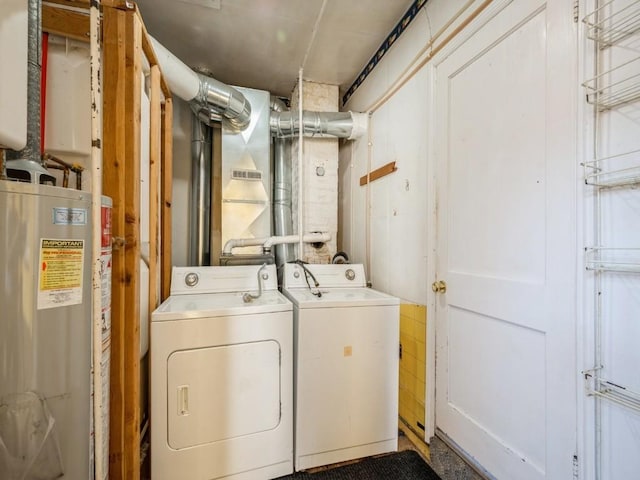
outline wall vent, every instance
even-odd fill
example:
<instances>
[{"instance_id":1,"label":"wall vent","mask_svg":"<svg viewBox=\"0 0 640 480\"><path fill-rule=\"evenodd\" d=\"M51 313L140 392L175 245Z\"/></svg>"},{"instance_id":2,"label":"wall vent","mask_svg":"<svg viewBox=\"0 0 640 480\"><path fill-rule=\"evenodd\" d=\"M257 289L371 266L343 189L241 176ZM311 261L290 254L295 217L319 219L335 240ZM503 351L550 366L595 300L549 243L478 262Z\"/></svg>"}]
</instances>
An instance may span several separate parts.
<instances>
[{"instance_id":1,"label":"wall vent","mask_svg":"<svg viewBox=\"0 0 640 480\"><path fill-rule=\"evenodd\" d=\"M262 172L258 170L232 169L231 174L231 178L237 180L261 181L262 181Z\"/></svg>"}]
</instances>

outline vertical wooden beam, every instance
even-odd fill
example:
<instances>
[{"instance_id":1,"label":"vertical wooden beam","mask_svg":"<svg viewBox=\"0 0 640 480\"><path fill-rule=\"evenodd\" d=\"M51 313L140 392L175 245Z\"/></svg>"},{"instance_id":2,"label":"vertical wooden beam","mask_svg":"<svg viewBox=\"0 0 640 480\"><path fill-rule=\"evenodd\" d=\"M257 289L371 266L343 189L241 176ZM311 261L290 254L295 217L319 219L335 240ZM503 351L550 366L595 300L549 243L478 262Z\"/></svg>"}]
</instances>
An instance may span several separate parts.
<instances>
[{"instance_id":1,"label":"vertical wooden beam","mask_svg":"<svg viewBox=\"0 0 640 480\"><path fill-rule=\"evenodd\" d=\"M162 230L161 251L161 299L164 300L170 295L170 288L172 261L172 148L173 150L172 139L173 107L172 98L167 98L163 106L162 113L162 141L161 154L162 158L161 173L161 226Z\"/></svg>"},{"instance_id":2,"label":"vertical wooden beam","mask_svg":"<svg viewBox=\"0 0 640 480\"><path fill-rule=\"evenodd\" d=\"M126 133L125 156L125 193L125 272L126 276L124 334L125 398L124 407L124 446L125 480L138 480L140 476L140 357L139 353L140 337L140 177L141 136L142 32L140 18L132 9L126 12L126 50L125 81L127 86L125 94L125 127Z\"/></svg>"},{"instance_id":3,"label":"vertical wooden beam","mask_svg":"<svg viewBox=\"0 0 640 480\"><path fill-rule=\"evenodd\" d=\"M143 45L144 27L137 11L126 4L117 8L104 6L103 34L104 52L103 70L104 150L103 192L113 198L113 234L115 241L113 256L112 333L111 367L110 478L114 480L138 480L140 476L140 397L141 377L139 351L140 339L140 238L141 112ZM168 295L171 264L171 213L172 105L170 97L162 103L163 86L160 68L151 61L150 114L150 290L149 306L151 310L158 304L158 294ZM162 289L158 288L160 239L159 217L162 228Z\"/></svg>"},{"instance_id":4,"label":"vertical wooden beam","mask_svg":"<svg viewBox=\"0 0 640 480\"><path fill-rule=\"evenodd\" d=\"M158 246L159 234L159 204L161 148L161 131L162 115L161 106L162 100L160 68L155 64L151 67L150 78L150 118L149 151L150 172L149 185L149 237L150 241L149 252L149 318L151 318L151 312L158 306L159 288L158 266L159 252Z\"/></svg>"},{"instance_id":5,"label":"vertical wooden beam","mask_svg":"<svg viewBox=\"0 0 640 480\"><path fill-rule=\"evenodd\" d=\"M126 41L125 22L125 13L119 10L105 7L103 13L103 193L113 199L112 222L112 233L114 240L112 262L112 308L110 387L110 420L109 465L110 479L121 480L125 478L124 461L125 444L124 435L125 384L124 379L124 342L125 290L127 279L124 245L125 231L125 121L125 45Z\"/></svg>"}]
</instances>

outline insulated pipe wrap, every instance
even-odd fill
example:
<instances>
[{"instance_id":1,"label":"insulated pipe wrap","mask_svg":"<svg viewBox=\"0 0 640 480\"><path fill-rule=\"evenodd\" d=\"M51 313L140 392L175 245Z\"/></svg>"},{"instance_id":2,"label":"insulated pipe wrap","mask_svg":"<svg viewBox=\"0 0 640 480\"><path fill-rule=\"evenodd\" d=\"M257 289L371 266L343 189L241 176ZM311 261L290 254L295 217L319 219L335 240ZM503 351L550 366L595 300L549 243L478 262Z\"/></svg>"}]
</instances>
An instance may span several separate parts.
<instances>
[{"instance_id":1,"label":"insulated pipe wrap","mask_svg":"<svg viewBox=\"0 0 640 480\"><path fill-rule=\"evenodd\" d=\"M154 38L150 37L151 42L162 70L164 76L171 91L179 97L188 102L192 100L198 95L200 88L200 80L197 73L187 66Z\"/></svg>"},{"instance_id":2,"label":"insulated pipe wrap","mask_svg":"<svg viewBox=\"0 0 640 480\"><path fill-rule=\"evenodd\" d=\"M223 117L227 119L233 128L242 130L248 126L251 118L251 106L247 99L238 90L210 77L195 72L174 55L155 39L151 36L151 41L164 75L171 91L184 100L190 103L192 109L200 120L211 126L212 122L219 121Z\"/></svg>"}]
</instances>

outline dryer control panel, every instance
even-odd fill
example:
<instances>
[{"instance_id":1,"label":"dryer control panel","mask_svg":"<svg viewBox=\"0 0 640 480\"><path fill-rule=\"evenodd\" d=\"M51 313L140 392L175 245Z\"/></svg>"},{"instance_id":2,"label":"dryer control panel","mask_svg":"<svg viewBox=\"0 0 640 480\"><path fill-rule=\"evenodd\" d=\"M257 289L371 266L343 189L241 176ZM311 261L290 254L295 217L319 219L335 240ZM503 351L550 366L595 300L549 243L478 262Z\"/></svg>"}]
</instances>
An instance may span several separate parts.
<instances>
[{"instance_id":1,"label":"dryer control panel","mask_svg":"<svg viewBox=\"0 0 640 480\"><path fill-rule=\"evenodd\" d=\"M260 280L262 290L277 290L277 282L276 265L231 266L185 267L174 267L172 271L171 295L240 292L252 290L258 290Z\"/></svg>"},{"instance_id":2,"label":"dryer control panel","mask_svg":"<svg viewBox=\"0 0 640 480\"><path fill-rule=\"evenodd\" d=\"M359 288L366 287L366 282L364 268L362 264L285 264L285 269L283 283L283 287L288 289L297 288L344 288L355 287Z\"/></svg>"}]
</instances>

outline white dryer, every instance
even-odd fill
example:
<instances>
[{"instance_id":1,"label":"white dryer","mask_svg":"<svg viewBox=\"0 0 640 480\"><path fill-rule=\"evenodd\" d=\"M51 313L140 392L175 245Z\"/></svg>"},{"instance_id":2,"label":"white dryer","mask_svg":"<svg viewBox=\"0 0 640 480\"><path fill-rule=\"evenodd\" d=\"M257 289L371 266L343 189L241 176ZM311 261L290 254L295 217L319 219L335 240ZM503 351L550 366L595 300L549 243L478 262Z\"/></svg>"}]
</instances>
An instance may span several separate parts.
<instances>
[{"instance_id":1,"label":"white dryer","mask_svg":"<svg viewBox=\"0 0 640 480\"><path fill-rule=\"evenodd\" d=\"M293 472L292 305L277 289L276 266L205 267L175 267L172 273L171 296L152 314L151 335L151 472L153 480L208 480L212 479L261 480L282 476Z\"/></svg>"},{"instance_id":2,"label":"white dryer","mask_svg":"<svg viewBox=\"0 0 640 480\"><path fill-rule=\"evenodd\" d=\"M397 450L399 351L399 299L366 287L364 267L357 264L312 265L286 264L283 283L283 293L294 302L294 339L295 469L300 470Z\"/></svg>"}]
</instances>

